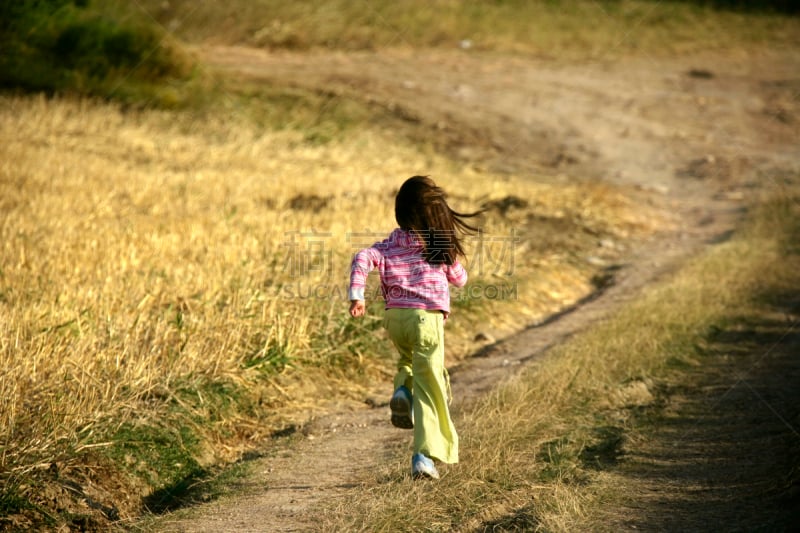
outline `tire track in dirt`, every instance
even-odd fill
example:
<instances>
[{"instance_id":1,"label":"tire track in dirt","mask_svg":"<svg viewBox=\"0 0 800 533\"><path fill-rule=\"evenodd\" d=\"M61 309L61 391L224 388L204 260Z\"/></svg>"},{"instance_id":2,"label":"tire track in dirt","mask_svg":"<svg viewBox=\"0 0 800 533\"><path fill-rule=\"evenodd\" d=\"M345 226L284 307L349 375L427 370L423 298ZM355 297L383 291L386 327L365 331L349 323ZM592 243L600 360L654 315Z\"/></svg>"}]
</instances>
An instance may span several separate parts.
<instances>
[{"instance_id":1,"label":"tire track in dirt","mask_svg":"<svg viewBox=\"0 0 800 533\"><path fill-rule=\"evenodd\" d=\"M739 200L766 174L775 179L775 169L797 168L799 163L794 140L798 137L796 99L787 99L791 85L776 97L774 80L791 80L797 65L778 57L753 61L715 57L695 58L691 62L634 60L613 64L567 64L441 51L275 53L238 47L208 47L197 50L202 59L222 71L270 84L294 86L357 97L393 110L458 158L501 171L529 172L554 179L601 179L629 186L643 200L669 208L681 214L682 227L661 235L630 253L611 287L562 314L486 348L451 371L456 412L511 375L526 362L594 322L708 244L726 237L741 212ZM388 397L369 408L334 414L310 421L298 436L280 444L252 463L253 477L240 481L227 496L160 521L158 528L164 531L305 531L315 529L314 510L346 497L382 463L408 459L395 453L398 440L408 441L408 434L388 425ZM797 121L780 122L767 112L772 98L786 102L784 112ZM712 66L713 78L697 79L687 75L690 68ZM706 164L705 171L692 171L691 163Z\"/></svg>"}]
</instances>

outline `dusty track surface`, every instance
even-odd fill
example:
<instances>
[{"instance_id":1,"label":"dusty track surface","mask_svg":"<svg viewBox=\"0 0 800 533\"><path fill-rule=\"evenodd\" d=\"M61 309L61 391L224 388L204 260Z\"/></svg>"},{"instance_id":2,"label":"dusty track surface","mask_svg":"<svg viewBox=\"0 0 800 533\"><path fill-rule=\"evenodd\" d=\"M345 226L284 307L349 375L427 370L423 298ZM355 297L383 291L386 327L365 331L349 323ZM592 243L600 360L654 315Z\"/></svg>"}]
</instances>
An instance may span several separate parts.
<instances>
[{"instance_id":1,"label":"dusty track surface","mask_svg":"<svg viewBox=\"0 0 800 533\"><path fill-rule=\"evenodd\" d=\"M786 172L800 168L796 139L800 138L800 67L798 56L771 54L758 57L700 57L678 61L635 59L613 63L569 64L465 53L460 51L274 54L245 48L215 47L197 51L208 64L257 81L350 95L389 109L404 119L415 133L459 158L500 171L528 173L554 180L593 179L630 187L631 194L681 214L681 227L631 251L611 288L576 307L490 347L451 370L456 412L513 373L514 369L613 310L620 303L732 229L746 195L757 188L779 186ZM314 420L299 435L252 461L254 477L243 480L221 499L160 520L157 528L168 531L303 531L315 529L314 510L337 499L344 499L382 462L408 460L395 452L398 439L409 440L409 433L390 427L386 401Z\"/></svg>"}]
</instances>

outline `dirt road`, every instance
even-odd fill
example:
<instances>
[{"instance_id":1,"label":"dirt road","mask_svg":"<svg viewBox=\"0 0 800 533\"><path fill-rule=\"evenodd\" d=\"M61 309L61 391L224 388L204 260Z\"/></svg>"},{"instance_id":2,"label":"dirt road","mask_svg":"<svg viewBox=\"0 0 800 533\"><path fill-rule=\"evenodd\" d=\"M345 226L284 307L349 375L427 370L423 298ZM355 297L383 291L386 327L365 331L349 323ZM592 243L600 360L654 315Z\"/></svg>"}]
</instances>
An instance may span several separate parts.
<instances>
[{"instance_id":1,"label":"dirt road","mask_svg":"<svg viewBox=\"0 0 800 533\"><path fill-rule=\"evenodd\" d=\"M611 288L564 314L495 345L452 370L454 396L461 407L511 374L511 370L586 326L693 253L732 229L746 195L758 187L778 187L785 173L800 166L800 102L800 57L777 53L735 57L710 56L679 60L632 59L618 62L568 64L461 51L416 51L273 53L237 47L210 47L197 50L204 61L220 69L267 83L289 85L355 96L391 110L414 126L412 131L458 158L499 171L512 171L557 180L604 180L630 187L643 200L666 206L683 216L681 228L632 252ZM345 498L380 463L407 459L395 449L409 434L389 426L386 402L355 412L344 412L312 421L299 436L253 460L253 478L246 479L217 501L163 519L157 527L167 531L305 531L314 529L314 510L324 503Z\"/></svg>"}]
</instances>

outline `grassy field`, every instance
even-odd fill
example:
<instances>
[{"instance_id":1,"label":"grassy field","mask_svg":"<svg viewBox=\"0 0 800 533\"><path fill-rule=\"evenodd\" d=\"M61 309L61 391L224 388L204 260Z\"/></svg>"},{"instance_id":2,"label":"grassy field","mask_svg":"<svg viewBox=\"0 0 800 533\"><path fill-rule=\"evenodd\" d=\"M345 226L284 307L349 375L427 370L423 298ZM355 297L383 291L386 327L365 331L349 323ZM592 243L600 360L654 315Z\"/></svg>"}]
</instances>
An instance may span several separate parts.
<instances>
[{"instance_id":1,"label":"grassy field","mask_svg":"<svg viewBox=\"0 0 800 533\"><path fill-rule=\"evenodd\" d=\"M144 0L139 4L164 27L188 41L251 45L261 47L302 50L317 47L351 50L365 50L389 47L461 47L477 50L520 53L557 58L615 57L631 54L662 56L735 48L743 51L775 46L792 47L798 44L798 20L770 12L766 7L748 13L713 9L703 2L660 2L636 0L590 1L440 1L411 0L406 2L372 1L365 3L342 0L286 3L266 1L205 2Z\"/></svg>"},{"instance_id":2,"label":"grassy field","mask_svg":"<svg viewBox=\"0 0 800 533\"><path fill-rule=\"evenodd\" d=\"M0 283L0 527L102 527L104 518L128 517L162 505L280 431L303 423L311 413L361 404L375 383L387 383L395 357L380 329L380 303L373 299L366 321L348 321L344 292L351 253L391 231L393 192L408 175L429 173L451 193L454 207L467 210L485 205L486 240L469 242L472 291L455 295L447 358L454 363L481 345L473 340L478 331L505 336L595 291L598 261L612 264L625 247L670 225L672 219L609 185L557 185L464 167L384 126L394 120L355 100L277 87L259 89L179 85L155 75L140 92L133 62L92 80L77 68L66 84L24 86L50 95L0 95ZM564 57L593 57L619 53L673 54L722 47L796 46L798 20L763 14L753 17L658 2L490 3L437 2L433 11L415 2L348 3L158 2L148 0L123 7L113 2L90 2L94 11L64 18L65 24L90 23L118 37L107 18L138 24L162 23L155 40L174 33L183 39L297 49L319 47L366 49L388 46L456 46L467 38L473 49ZM499 499L511 506L527 482L513 475L497 487L510 490ZM181 54L174 58L179 78L191 77L192 62ZM477 450L494 437L469 430ZM476 508L467 506L459 518L478 521ZM499 492L466 493L477 503ZM454 477L441 498L456 498ZM454 519L443 500L441 523ZM488 470L458 475L495 478ZM65 95L61 92L99 95L103 100ZM335 519L353 525L357 519L346 514ZM617 385L625 372L606 378ZM483 480L466 489L484 491ZM558 433L547 427L535 438ZM618 243L617 247L597 247L601 241Z\"/></svg>"},{"instance_id":3,"label":"grassy field","mask_svg":"<svg viewBox=\"0 0 800 533\"><path fill-rule=\"evenodd\" d=\"M117 0L43 0L33 3L9 3L0 9L0 88L56 94L88 94L138 107L197 107L209 97L204 69L180 43L239 44L276 50L307 50L317 48L347 50L373 50L383 48L460 48L464 50L509 53L556 59L613 59L637 54L652 58L724 50L748 55L770 49L795 49L800 43L800 18L781 15L780 11L797 13L785 2L777 0L743 10L714 9L711 5L739 4L735 1L661 2L643 0L561 1L412 1L399 3L382 0L364 3L341 1L280 2L264 1L203 2L148 0L127 3Z\"/></svg>"},{"instance_id":4,"label":"grassy field","mask_svg":"<svg viewBox=\"0 0 800 533\"><path fill-rule=\"evenodd\" d=\"M129 497L119 512L134 514L141 498L154 490L181 491L181 483L205 475L213 465L232 460L276 431L328 408L318 397L361 403L368 388L391 373L393 354L380 330L380 302L373 299L365 322L348 321L345 290L350 257L356 248L373 243L393 227L392 194L407 175L437 169L436 179L453 193L453 204L464 210L488 204L484 242L471 242L473 292L456 295L449 356L454 362L477 346L471 339L480 330L503 336L592 292L591 278L599 269L585 260L601 237L623 241L648 234L663 220L608 186L556 186L474 172L376 130L354 130L326 143L307 137L311 125L296 124L283 130L265 129L250 118L162 111L123 112L115 105L86 100L2 97L0 207L3 214L0 283L0 360L5 370L0 381L3 484L11 514L28 510L51 519L47 497L66 500L61 483L68 479L95 487L97 501L119 501L120 486ZM548 223L572 226L571 237L538 238L537 261L523 261L532 231L545 232Z\"/></svg>"},{"instance_id":5,"label":"grassy field","mask_svg":"<svg viewBox=\"0 0 800 533\"><path fill-rule=\"evenodd\" d=\"M758 401L763 398L797 398L790 376L780 382L781 389L767 389L761 380L776 384L782 372L798 372L791 346L796 346L798 287L800 283L800 194L787 190L755 207L749 221L733 239L709 251L610 318L549 353L545 358L529 366L519 379L487 396L456 421L464 438L462 463L451 469L435 487L410 481L405 466L387 465L364 484L360 499L329 509L324 519L328 531L470 531L474 530L617 531L651 515L656 530L670 523L692 524L702 531L711 523L735 524L743 528L786 527L792 488L797 486L796 404L786 405L781 413ZM725 436L712 414L721 407L710 402L690 418L680 407L683 397L708 388L717 383L716 402L739 402L725 410ZM659 463L652 444L674 422L675 412L683 418L678 440L661 443L673 458L673 468L696 472L693 478L684 472L685 486L665 475L667 463ZM642 489L649 477L656 481L650 497L673 495L669 508L648 508ZM648 463L644 470L614 468L620 456L643 449L654 454L630 458ZM718 458L711 444L734 434L733 447L757 446L749 452L730 451ZM730 484L712 495L703 476L720 480L720 472ZM749 410L755 402L765 413L754 423ZM724 458L739 456L741 463L728 464ZM727 501L711 499L724 489ZM732 511L730 501L741 501L740 510ZM698 490L708 491L704 500L698 500ZM757 433L773 421L767 434ZM793 332L794 343L783 347ZM716 472L706 473L710 464Z\"/></svg>"}]
</instances>

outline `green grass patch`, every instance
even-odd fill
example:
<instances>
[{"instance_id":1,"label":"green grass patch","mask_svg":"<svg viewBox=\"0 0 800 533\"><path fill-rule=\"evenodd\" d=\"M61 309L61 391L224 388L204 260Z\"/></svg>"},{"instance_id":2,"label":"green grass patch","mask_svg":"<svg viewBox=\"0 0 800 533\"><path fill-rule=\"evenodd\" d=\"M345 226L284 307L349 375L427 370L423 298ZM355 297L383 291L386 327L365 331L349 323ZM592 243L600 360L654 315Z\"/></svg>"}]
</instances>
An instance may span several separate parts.
<instances>
[{"instance_id":1,"label":"green grass patch","mask_svg":"<svg viewBox=\"0 0 800 533\"><path fill-rule=\"evenodd\" d=\"M142 13L123 2L94 2L74 0L40 0L33 2L4 2L0 11L0 88L49 93L71 93L93 95L135 104L148 103L170 106L177 105L188 89L187 82L191 77L192 65L169 36Z\"/></svg>"},{"instance_id":2,"label":"green grass patch","mask_svg":"<svg viewBox=\"0 0 800 533\"><path fill-rule=\"evenodd\" d=\"M127 465L128 472L145 481L149 485L156 488L153 494L160 505L167 500L170 494L177 494L186 488L186 481L205 473L196 458L199 439L192 427L185 425L175 425L168 418L159 422L140 423L132 422L123 424L111 438L113 445L108 448L108 455L116 464Z\"/></svg>"},{"instance_id":3,"label":"green grass patch","mask_svg":"<svg viewBox=\"0 0 800 533\"><path fill-rule=\"evenodd\" d=\"M150 489L142 502L145 512L159 514L191 504L212 499L219 495L221 484L241 470L228 471L215 461L216 457L208 448L209 435L213 434L216 438L230 438L236 431L235 422L242 415L257 418L264 415L253 402L250 392L240 385L221 378L187 377L174 384L173 391L166 396L152 395L151 401L162 404L162 414L156 418L127 421L117 427L113 434L102 440L113 443L100 452L122 471Z\"/></svg>"}]
</instances>

